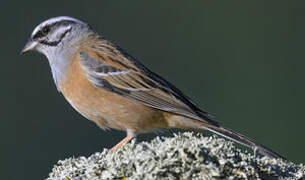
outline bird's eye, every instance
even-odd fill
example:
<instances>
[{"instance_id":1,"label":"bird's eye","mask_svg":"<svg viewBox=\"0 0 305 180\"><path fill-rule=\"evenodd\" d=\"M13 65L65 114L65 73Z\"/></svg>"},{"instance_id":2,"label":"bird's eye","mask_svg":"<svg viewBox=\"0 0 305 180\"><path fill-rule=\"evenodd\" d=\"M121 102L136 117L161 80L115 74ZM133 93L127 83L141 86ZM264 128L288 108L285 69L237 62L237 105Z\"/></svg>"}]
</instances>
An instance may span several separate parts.
<instances>
[{"instance_id":1,"label":"bird's eye","mask_svg":"<svg viewBox=\"0 0 305 180\"><path fill-rule=\"evenodd\" d=\"M48 26L46 26L41 30L44 35L45 35L50 32L50 27Z\"/></svg>"},{"instance_id":2,"label":"bird's eye","mask_svg":"<svg viewBox=\"0 0 305 180\"><path fill-rule=\"evenodd\" d=\"M49 33L51 29L50 30L50 26L46 26L44 27L40 30L34 35L33 34L33 39L37 39L45 36Z\"/></svg>"}]
</instances>

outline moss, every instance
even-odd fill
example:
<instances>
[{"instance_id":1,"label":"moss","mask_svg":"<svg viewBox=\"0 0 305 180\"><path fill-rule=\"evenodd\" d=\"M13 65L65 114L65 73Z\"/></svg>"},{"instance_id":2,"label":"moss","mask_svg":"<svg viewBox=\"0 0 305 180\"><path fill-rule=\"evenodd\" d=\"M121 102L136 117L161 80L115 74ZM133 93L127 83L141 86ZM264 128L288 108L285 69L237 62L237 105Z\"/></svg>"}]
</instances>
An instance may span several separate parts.
<instances>
[{"instance_id":1,"label":"moss","mask_svg":"<svg viewBox=\"0 0 305 180\"><path fill-rule=\"evenodd\" d=\"M171 138L162 138L158 137L150 142L135 143L135 140L127 144L117 151L113 152L106 149L102 152L98 152L87 158L85 157L71 158L58 161L49 175L49 180L54 179L155 179L249 179L305 179L305 166L301 165L296 165L290 162L266 157L261 157L241 152L241 150L233 146L232 143L216 136L208 137L204 137L200 134L188 133L180 133Z\"/></svg>"}]
</instances>

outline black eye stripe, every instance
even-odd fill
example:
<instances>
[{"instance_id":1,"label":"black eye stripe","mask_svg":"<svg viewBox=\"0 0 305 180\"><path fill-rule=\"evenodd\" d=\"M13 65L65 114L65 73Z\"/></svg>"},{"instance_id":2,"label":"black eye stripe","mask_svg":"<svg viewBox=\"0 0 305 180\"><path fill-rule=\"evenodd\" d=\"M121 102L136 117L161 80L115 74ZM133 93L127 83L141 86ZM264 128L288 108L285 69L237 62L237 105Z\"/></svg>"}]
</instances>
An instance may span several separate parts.
<instances>
[{"instance_id":1,"label":"black eye stripe","mask_svg":"<svg viewBox=\"0 0 305 180\"><path fill-rule=\"evenodd\" d=\"M33 37L33 39L37 39L44 36L44 35L40 29Z\"/></svg>"},{"instance_id":2,"label":"black eye stripe","mask_svg":"<svg viewBox=\"0 0 305 180\"><path fill-rule=\"evenodd\" d=\"M32 38L35 39L37 39L45 36L50 32L51 28L58 26L64 26L73 24L77 24L76 23L75 21L67 20L61 20L63 21L58 21L51 24L49 24L45 26L38 31L36 32L38 33L34 34Z\"/></svg>"},{"instance_id":3,"label":"black eye stripe","mask_svg":"<svg viewBox=\"0 0 305 180\"><path fill-rule=\"evenodd\" d=\"M33 39L36 39L47 35L50 31L50 26L48 25L44 27L36 33L33 37Z\"/></svg>"},{"instance_id":4,"label":"black eye stripe","mask_svg":"<svg viewBox=\"0 0 305 180\"><path fill-rule=\"evenodd\" d=\"M55 41L49 41L45 40L39 41L42 45L43 44L50 46L54 46L58 45L61 41L66 35L66 34L72 30L72 27L68 29L60 36L59 40Z\"/></svg>"}]
</instances>

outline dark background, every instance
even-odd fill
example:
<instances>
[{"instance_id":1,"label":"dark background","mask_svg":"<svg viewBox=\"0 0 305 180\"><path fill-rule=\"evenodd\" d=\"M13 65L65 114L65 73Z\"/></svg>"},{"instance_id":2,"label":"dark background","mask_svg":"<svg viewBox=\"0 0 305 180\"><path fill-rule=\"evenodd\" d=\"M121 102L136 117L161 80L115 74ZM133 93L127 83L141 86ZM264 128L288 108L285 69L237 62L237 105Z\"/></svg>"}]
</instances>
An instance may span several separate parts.
<instances>
[{"instance_id":1,"label":"dark background","mask_svg":"<svg viewBox=\"0 0 305 180\"><path fill-rule=\"evenodd\" d=\"M88 155L104 148L110 148L126 135L122 132L112 131L105 132L99 129L94 123L90 122L77 113L56 90L46 58L38 53L30 53L24 56L18 54L35 26L48 18L61 15L68 15L87 22L97 31L115 42L145 64L155 72L169 80L182 90L203 108L216 115L217 119L226 126L242 133L269 147L295 163L305 163L304 120L304 95L305 21L305 1L238 1L179 1L175 0L167 1L160 0L148 1L99 1L33 1L3 1L0 8L1 32L1 77L1 122L0 126L1 158L1 179L41 179L47 177L57 160L73 156ZM141 140L156 136L155 134L140 135Z\"/></svg>"}]
</instances>

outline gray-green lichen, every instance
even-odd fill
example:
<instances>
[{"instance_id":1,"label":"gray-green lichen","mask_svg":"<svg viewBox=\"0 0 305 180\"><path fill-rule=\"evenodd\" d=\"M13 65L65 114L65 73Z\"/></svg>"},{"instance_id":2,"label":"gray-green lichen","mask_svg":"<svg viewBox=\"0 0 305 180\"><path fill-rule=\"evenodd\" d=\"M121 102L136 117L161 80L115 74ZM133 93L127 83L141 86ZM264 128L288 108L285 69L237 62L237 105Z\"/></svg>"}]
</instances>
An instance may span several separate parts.
<instances>
[{"instance_id":1,"label":"gray-green lichen","mask_svg":"<svg viewBox=\"0 0 305 180\"><path fill-rule=\"evenodd\" d=\"M229 142L221 138L214 137L204 137L200 134L188 133L180 133L171 138L156 138L150 142L135 143L134 140L114 152L105 149L100 153L98 152L87 158L85 157L71 158L59 161L54 167L48 178L49 180L58 179L91 179L95 180L100 179L137 179L141 180L146 179L242 179L300 179L305 179L305 165L297 165L287 161L272 159L265 157L259 157L249 154L244 153Z\"/></svg>"}]
</instances>

